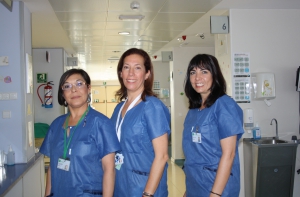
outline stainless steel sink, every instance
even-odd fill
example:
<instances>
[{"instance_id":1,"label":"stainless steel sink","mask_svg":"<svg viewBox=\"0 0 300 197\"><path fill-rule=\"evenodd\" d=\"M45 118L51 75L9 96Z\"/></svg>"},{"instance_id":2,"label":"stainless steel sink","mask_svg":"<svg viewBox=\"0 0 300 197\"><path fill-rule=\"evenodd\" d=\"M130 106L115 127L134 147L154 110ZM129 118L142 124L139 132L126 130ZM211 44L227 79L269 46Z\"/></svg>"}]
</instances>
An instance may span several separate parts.
<instances>
[{"instance_id":1,"label":"stainless steel sink","mask_svg":"<svg viewBox=\"0 0 300 197\"><path fill-rule=\"evenodd\" d=\"M288 141L277 139L262 139L258 140L254 140L253 142L257 144L279 144L288 143Z\"/></svg>"},{"instance_id":2,"label":"stainless steel sink","mask_svg":"<svg viewBox=\"0 0 300 197\"><path fill-rule=\"evenodd\" d=\"M283 139L278 139L275 137L262 137L262 138L257 140L253 139L251 139L251 141L253 144L260 145L283 145L294 144L290 141L282 140Z\"/></svg>"},{"instance_id":3,"label":"stainless steel sink","mask_svg":"<svg viewBox=\"0 0 300 197\"><path fill-rule=\"evenodd\" d=\"M244 165L244 169L245 197L272 197L277 196L292 197L294 193L292 193L294 185L294 176L297 148L298 144L293 141L288 141L274 137L263 137L260 139L256 140L252 138L243 138Z\"/></svg>"}]
</instances>

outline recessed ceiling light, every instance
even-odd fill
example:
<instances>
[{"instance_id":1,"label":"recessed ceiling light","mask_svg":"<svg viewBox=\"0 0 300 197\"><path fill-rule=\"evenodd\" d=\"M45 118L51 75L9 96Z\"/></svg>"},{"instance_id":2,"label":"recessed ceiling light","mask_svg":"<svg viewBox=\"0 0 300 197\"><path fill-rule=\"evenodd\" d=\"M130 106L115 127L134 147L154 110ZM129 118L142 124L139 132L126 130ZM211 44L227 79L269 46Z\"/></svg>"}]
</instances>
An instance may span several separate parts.
<instances>
[{"instance_id":1,"label":"recessed ceiling light","mask_svg":"<svg viewBox=\"0 0 300 197\"><path fill-rule=\"evenodd\" d=\"M131 33L129 32L118 32L119 35L129 35Z\"/></svg>"},{"instance_id":2,"label":"recessed ceiling light","mask_svg":"<svg viewBox=\"0 0 300 197\"><path fill-rule=\"evenodd\" d=\"M127 21L140 21L146 16L142 15L120 15L119 18L120 20Z\"/></svg>"},{"instance_id":3,"label":"recessed ceiling light","mask_svg":"<svg viewBox=\"0 0 300 197\"><path fill-rule=\"evenodd\" d=\"M117 56L113 56L107 59L110 61L114 61L119 60L119 57Z\"/></svg>"},{"instance_id":4,"label":"recessed ceiling light","mask_svg":"<svg viewBox=\"0 0 300 197\"><path fill-rule=\"evenodd\" d=\"M167 43L170 41L158 40L146 40L140 39L137 41L142 42L152 42L155 43L153 42L160 43Z\"/></svg>"}]
</instances>

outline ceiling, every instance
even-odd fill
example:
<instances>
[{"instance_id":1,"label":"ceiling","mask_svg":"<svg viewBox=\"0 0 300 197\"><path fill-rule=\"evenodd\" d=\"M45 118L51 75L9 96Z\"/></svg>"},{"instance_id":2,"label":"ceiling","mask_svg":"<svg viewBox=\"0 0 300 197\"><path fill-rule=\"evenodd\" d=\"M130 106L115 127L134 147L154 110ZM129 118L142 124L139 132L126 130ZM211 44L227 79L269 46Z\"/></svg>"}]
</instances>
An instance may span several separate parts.
<instances>
[{"instance_id":1,"label":"ceiling","mask_svg":"<svg viewBox=\"0 0 300 197\"><path fill-rule=\"evenodd\" d=\"M299 7L299 0L198 0L84 0L23 0L23 1L32 14L32 48L48 48L63 47L70 56L78 57L80 67L86 70L93 80L113 80L117 79L116 70L118 59L126 49L134 47L143 49L148 52L153 61L161 61L161 51L165 51L172 50L173 47L191 47L195 46L210 47L214 46L214 36L210 32L210 22L209 17L212 15L220 15L226 12L230 8L295 8L295 4ZM119 15L142 15L145 17L140 21L123 21L119 19ZM139 3L139 8L135 10L129 5L134 1ZM124 31L129 32L129 35L119 35L118 33ZM182 35L186 35L186 40L182 40ZM199 36L204 34L204 39Z\"/></svg>"}]
</instances>

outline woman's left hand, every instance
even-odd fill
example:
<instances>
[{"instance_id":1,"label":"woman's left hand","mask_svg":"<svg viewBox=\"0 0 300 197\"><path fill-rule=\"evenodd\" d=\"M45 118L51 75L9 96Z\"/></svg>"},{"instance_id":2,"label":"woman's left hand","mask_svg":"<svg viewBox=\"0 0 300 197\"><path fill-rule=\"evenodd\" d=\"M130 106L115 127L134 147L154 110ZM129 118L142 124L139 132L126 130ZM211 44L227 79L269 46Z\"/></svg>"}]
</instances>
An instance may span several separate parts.
<instances>
[{"instance_id":1,"label":"woman's left hand","mask_svg":"<svg viewBox=\"0 0 300 197\"><path fill-rule=\"evenodd\" d=\"M228 179L230 175L232 166L235 156L236 148L237 136L235 135L220 140L222 151L222 156L221 156L216 176L212 190L214 192L218 194L222 194L225 187L228 181ZM213 197L218 196L216 195L211 193L210 196Z\"/></svg>"},{"instance_id":2,"label":"woman's left hand","mask_svg":"<svg viewBox=\"0 0 300 197\"><path fill-rule=\"evenodd\" d=\"M154 194L159 183L161 179L166 163L168 160L168 135L166 132L165 134L152 140L152 142L154 149L155 157L153 161L148 179L147 183L144 190L145 191L149 193Z\"/></svg>"}]
</instances>

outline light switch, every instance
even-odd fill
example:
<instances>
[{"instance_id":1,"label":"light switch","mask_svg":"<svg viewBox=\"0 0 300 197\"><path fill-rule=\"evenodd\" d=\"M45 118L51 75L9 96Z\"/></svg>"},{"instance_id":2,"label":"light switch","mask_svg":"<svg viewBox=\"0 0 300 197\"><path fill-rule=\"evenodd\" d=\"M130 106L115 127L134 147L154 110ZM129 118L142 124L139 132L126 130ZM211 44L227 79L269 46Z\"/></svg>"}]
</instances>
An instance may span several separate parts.
<instances>
[{"instance_id":1,"label":"light switch","mask_svg":"<svg viewBox=\"0 0 300 197\"><path fill-rule=\"evenodd\" d=\"M2 93L2 100L9 100L9 94L7 93Z\"/></svg>"},{"instance_id":2,"label":"light switch","mask_svg":"<svg viewBox=\"0 0 300 197\"><path fill-rule=\"evenodd\" d=\"M10 63L9 62L8 56L1 56L0 59L0 66L6 66Z\"/></svg>"},{"instance_id":3,"label":"light switch","mask_svg":"<svg viewBox=\"0 0 300 197\"><path fill-rule=\"evenodd\" d=\"M17 99L17 93L9 93L9 97L11 100L16 99Z\"/></svg>"},{"instance_id":4,"label":"light switch","mask_svg":"<svg viewBox=\"0 0 300 197\"><path fill-rule=\"evenodd\" d=\"M11 118L11 111L3 111L2 113L2 117L3 119L7 119Z\"/></svg>"}]
</instances>

